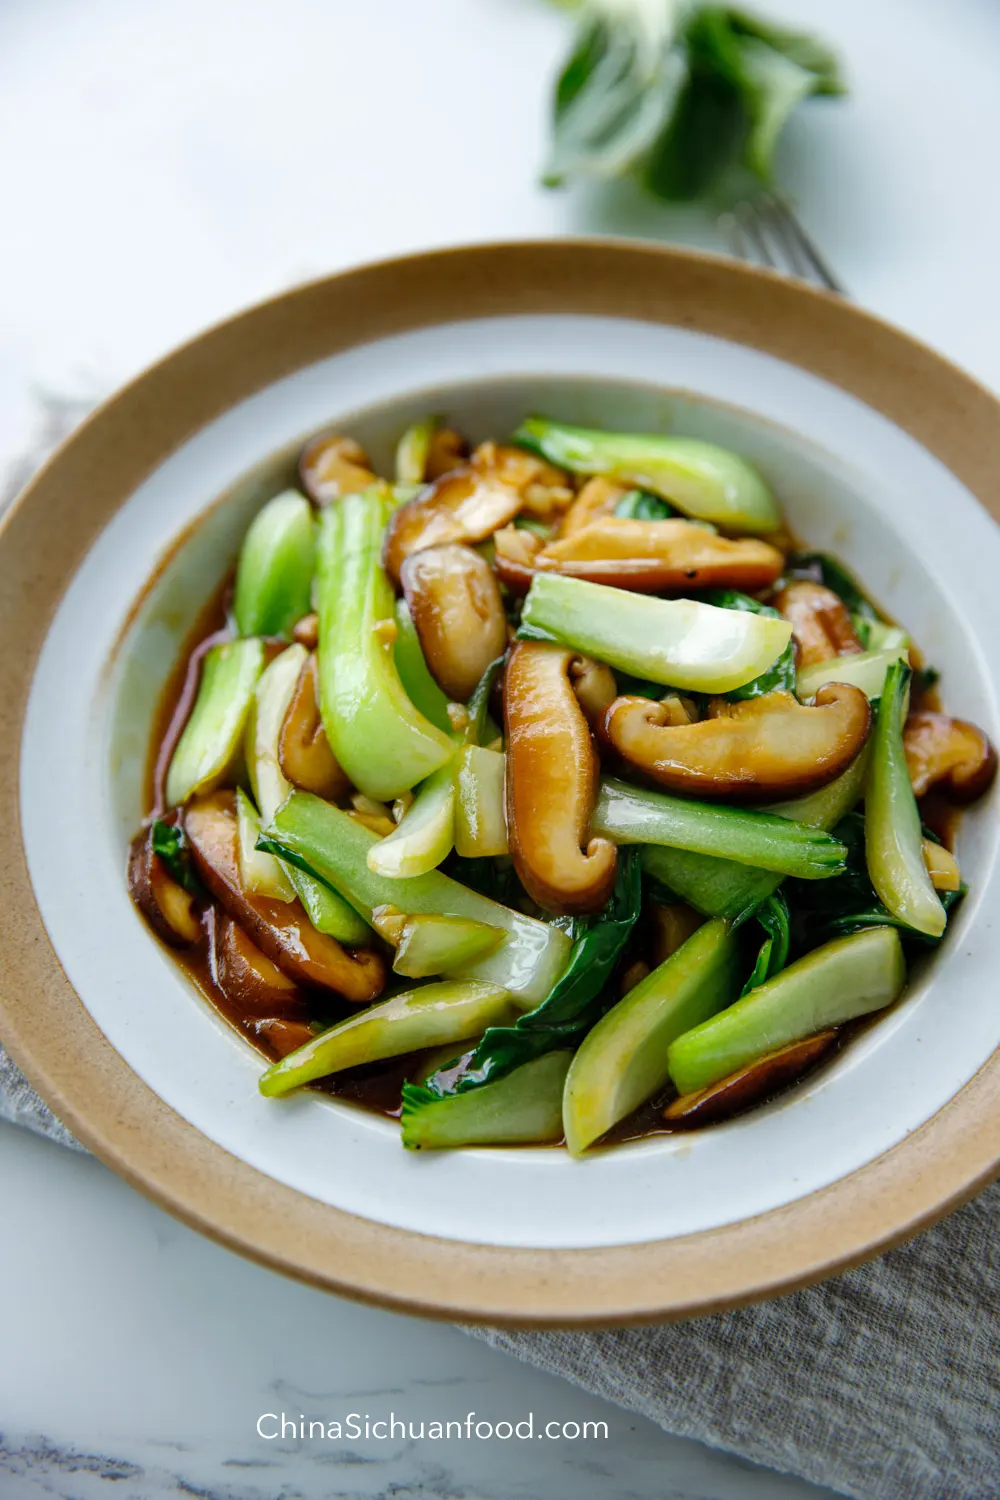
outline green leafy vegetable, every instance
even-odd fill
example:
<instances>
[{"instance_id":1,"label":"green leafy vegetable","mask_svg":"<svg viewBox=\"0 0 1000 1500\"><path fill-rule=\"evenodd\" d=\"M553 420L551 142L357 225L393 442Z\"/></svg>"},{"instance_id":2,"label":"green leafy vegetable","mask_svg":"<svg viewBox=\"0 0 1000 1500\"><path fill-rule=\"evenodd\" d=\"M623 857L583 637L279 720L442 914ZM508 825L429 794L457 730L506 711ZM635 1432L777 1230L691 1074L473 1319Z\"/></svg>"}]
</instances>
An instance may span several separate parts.
<instances>
[{"instance_id":1,"label":"green leafy vegetable","mask_svg":"<svg viewBox=\"0 0 1000 1500\"><path fill-rule=\"evenodd\" d=\"M592 820L592 831L619 844L662 845L734 861L745 866L815 879L831 878L843 869L844 851L828 833L772 813L727 807L636 786L608 776L602 780Z\"/></svg>"},{"instance_id":2,"label":"green leafy vegetable","mask_svg":"<svg viewBox=\"0 0 1000 1500\"><path fill-rule=\"evenodd\" d=\"M864 815L859 812L851 812L836 827L833 834L848 849L846 873L825 882L822 894L809 882L789 880L783 888L790 902L794 949L800 953L838 937L873 926L893 926L899 928L904 942L919 946L936 946L942 938L920 933L889 912L876 895L866 865ZM964 886L958 891L937 893L942 906L948 914L967 892Z\"/></svg>"},{"instance_id":3,"label":"green leafy vegetable","mask_svg":"<svg viewBox=\"0 0 1000 1500\"><path fill-rule=\"evenodd\" d=\"M931 938L941 938L948 918L924 863L919 812L912 787L903 744L902 727L911 669L899 660L889 667L875 714L870 767L865 803L865 850L868 872L874 889L883 905L900 921Z\"/></svg>"},{"instance_id":4,"label":"green leafy vegetable","mask_svg":"<svg viewBox=\"0 0 1000 1500\"><path fill-rule=\"evenodd\" d=\"M684 1094L706 1087L767 1053L890 1005L902 991L906 978L905 960L897 932L878 928L833 941L798 960L776 977L673 1041L668 1050L669 1072L679 1093Z\"/></svg>"},{"instance_id":5,"label":"green leafy vegetable","mask_svg":"<svg viewBox=\"0 0 1000 1500\"><path fill-rule=\"evenodd\" d=\"M753 915L764 929L766 936L762 944L752 971L740 994L745 995L780 972L787 965L791 943L790 913L783 891L779 891L769 897L756 908Z\"/></svg>"},{"instance_id":6,"label":"green leafy vegetable","mask_svg":"<svg viewBox=\"0 0 1000 1500\"><path fill-rule=\"evenodd\" d=\"M198 896L203 893L204 888L194 868L189 842L182 827L157 819L151 826L150 834L152 852L162 860L170 876L190 894Z\"/></svg>"},{"instance_id":7,"label":"green leafy vegetable","mask_svg":"<svg viewBox=\"0 0 1000 1500\"><path fill-rule=\"evenodd\" d=\"M734 1001L737 979L738 945L728 924L721 920L707 922L602 1017L584 1039L569 1070L563 1104L563 1117L567 1147L572 1155L579 1156L613 1126L658 1093L668 1080L667 1059L669 1044Z\"/></svg>"},{"instance_id":8,"label":"green leafy vegetable","mask_svg":"<svg viewBox=\"0 0 1000 1500\"><path fill-rule=\"evenodd\" d=\"M775 151L784 128L799 103L813 95L840 95L844 89L835 55L814 36L773 25L740 8L691 3L687 0L590 0L581 7L577 35L554 92L552 144L543 179L551 187L581 175L605 180L631 174L656 195L667 200L699 199L748 172L765 184L773 183Z\"/></svg>"},{"instance_id":9,"label":"green leafy vegetable","mask_svg":"<svg viewBox=\"0 0 1000 1500\"><path fill-rule=\"evenodd\" d=\"M511 1026L489 1028L464 1071L450 1087L434 1074L426 1085L436 1093L463 1092L490 1083L535 1058L576 1041L598 1019L608 1002L604 990L641 910L641 879L637 854L632 850L621 850L615 890L607 907L595 917L576 918L572 926L573 946L568 965L547 998L535 1009L524 1014Z\"/></svg>"},{"instance_id":10,"label":"green leafy vegetable","mask_svg":"<svg viewBox=\"0 0 1000 1500\"><path fill-rule=\"evenodd\" d=\"M796 692L796 661L794 640L789 640L780 656L765 672L742 686L732 690L725 695L730 701L741 701L779 690ZM737 591L718 590L708 592L703 596L707 602L723 608L752 613L773 618L781 618L777 610Z\"/></svg>"},{"instance_id":11,"label":"green leafy vegetable","mask_svg":"<svg viewBox=\"0 0 1000 1500\"><path fill-rule=\"evenodd\" d=\"M674 515L673 508L663 498L641 489L631 489L617 503L614 513L617 518L644 520L658 520L667 519Z\"/></svg>"},{"instance_id":12,"label":"green leafy vegetable","mask_svg":"<svg viewBox=\"0 0 1000 1500\"><path fill-rule=\"evenodd\" d=\"M446 1148L477 1144L525 1144L559 1140L563 1134L562 1105L564 1084L572 1055L569 1051L553 1051L533 1060L480 1089L443 1096L420 1084L403 1084L401 1124L403 1145L410 1149Z\"/></svg>"},{"instance_id":13,"label":"green leafy vegetable","mask_svg":"<svg viewBox=\"0 0 1000 1500\"><path fill-rule=\"evenodd\" d=\"M465 733L466 744L477 746L481 746L496 735L488 733L492 727L489 715L490 700L497 677L503 668L505 658L501 655L488 665L467 704L468 724Z\"/></svg>"}]
</instances>

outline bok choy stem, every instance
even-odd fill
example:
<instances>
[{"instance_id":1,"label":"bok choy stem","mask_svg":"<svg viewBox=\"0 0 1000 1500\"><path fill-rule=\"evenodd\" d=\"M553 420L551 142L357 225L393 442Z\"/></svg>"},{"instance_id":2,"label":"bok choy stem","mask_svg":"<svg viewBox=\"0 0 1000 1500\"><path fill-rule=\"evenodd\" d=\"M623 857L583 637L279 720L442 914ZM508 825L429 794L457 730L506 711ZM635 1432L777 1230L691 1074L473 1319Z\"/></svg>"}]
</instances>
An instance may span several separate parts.
<instances>
[{"instance_id":1,"label":"bok choy stem","mask_svg":"<svg viewBox=\"0 0 1000 1500\"><path fill-rule=\"evenodd\" d=\"M369 919L375 907L391 905L403 912L467 917L502 929L506 936L494 952L462 968L463 975L503 987L512 993L520 1009L531 1009L547 997L566 966L572 944L564 932L478 894L434 869L423 876L389 879L370 870L366 858L378 837L339 809L310 794L296 791L287 799L262 837L262 847L305 869L336 890Z\"/></svg>"},{"instance_id":2,"label":"bok choy stem","mask_svg":"<svg viewBox=\"0 0 1000 1500\"><path fill-rule=\"evenodd\" d=\"M348 495L323 511L320 518L317 587L321 705L324 728L335 757L358 790L377 800L392 800L443 767L454 755L455 743L414 706L404 690L393 656L396 633L394 594L379 561L386 506L383 488L375 485L362 493Z\"/></svg>"},{"instance_id":3,"label":"bok choy stem","mask_svg":"<svg viewBox=\"0 0 1000 1500\"><path fill-rule=\"evenodd\" d=\"M469 1093L442 1096L426 1088L407 1083L403 1085L402 1144L409 1149L437 1149L471 1145L531 1144L559 1140L563 1134L562 1105L564 1082L573 1053L555 1050L527 1063L494 1082Z\"/></svg>"},{"instance_id":4,"label":"bok choy stem","mask_svg":"<svg viewBox=\"0 0 1000 1500\"><path fill-rule=\"evenodd\" d=\"M938 938L943 934L948 919L924 862L920 818L909 775L902 737L903 708L911 670L900 660L889 667L877 709L865 810L865 845L868 870L875 892L889 913L927 937Z\"/></svg>"},{"instance_id":5,"label":"bok choy stem","mask_svg":"<svg viewBox=\"0 0 1000 1500\"><path fill-rule=\"evenodd\" d=\"M617 842L663 845L735 861L740 864L806 879L820 879L841 873L845 868L845 847L824 831L770 813L728 808L637 787L610 777L603 780L592 821L592 830Z\"/></svg>"}]
</instances>

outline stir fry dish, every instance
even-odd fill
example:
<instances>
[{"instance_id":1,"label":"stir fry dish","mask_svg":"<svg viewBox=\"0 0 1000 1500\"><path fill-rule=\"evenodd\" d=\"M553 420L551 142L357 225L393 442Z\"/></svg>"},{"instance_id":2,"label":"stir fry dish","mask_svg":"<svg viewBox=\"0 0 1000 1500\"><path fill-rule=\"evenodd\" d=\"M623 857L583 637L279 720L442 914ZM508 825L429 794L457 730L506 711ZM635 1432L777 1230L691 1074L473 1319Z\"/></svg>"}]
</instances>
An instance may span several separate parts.
<instances>
[{"instance_id":1,"label":"stir fry dish","mask_svg":"<svg viewBox=\"0 0 1000 1500\"><path fill-rule=\"evenodd\" d=\"M323 433L300 455L300 488L276 495L252 519L233 575L203 618L166 699L154 749L149 815L131 846L127 877L134 902L215 1006L267 1057L259 1090L272 1099L309 1085L397 1118L408 1149L563 1141L572 1155L653 1132L703 1127L737 1115L800 1079L902 994L911 962L942 941L965 886L953 849L958 809L984 794L995 774L996 752L980 728L942 712L933 674L903 627L884 617L835 559L798 548L764 479L737 454L696 439L590 430L531 417L507 441L470 446L446 424L427 419L402 434L392 479L379 477L356 441Z\"/></svg>"}]
</instances>

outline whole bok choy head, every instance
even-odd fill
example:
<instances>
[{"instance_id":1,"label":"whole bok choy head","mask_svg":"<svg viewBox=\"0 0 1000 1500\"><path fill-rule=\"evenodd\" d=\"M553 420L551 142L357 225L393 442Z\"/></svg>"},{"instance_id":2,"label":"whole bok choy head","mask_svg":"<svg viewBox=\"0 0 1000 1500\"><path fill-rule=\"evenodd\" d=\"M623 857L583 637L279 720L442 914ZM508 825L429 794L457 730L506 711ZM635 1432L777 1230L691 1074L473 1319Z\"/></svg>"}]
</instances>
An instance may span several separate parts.
<instances>
[{"instance_id":1,"label":"whole bok choy head","mask_svg":"<svg viewBox=\"0 0 1000 1500\"><path fill-rule=\"evenodd\" d=\"M665 200L694 200L727 187L738 193L746 192L747 178L771 186L778 140L795 107L810 95L837 95L845 92L836 56L816 37L771 24L743 9L674 0L563 0L564 7L578 13L578 26L572 49L554 89L552 144L543 177L547 185L556 186L581 175L605 179L631 176Z\"/></svg>"}]
</instances>

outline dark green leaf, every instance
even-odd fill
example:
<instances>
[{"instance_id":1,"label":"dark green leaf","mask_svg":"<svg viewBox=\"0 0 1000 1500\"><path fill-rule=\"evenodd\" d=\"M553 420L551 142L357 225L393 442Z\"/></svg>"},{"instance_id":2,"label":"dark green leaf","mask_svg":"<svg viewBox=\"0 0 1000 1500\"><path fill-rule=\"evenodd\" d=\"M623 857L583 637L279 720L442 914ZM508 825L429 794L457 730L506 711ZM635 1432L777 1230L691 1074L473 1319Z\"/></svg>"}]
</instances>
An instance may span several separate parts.
<instances>
[{"instance_id":1,"label":"dark green leaf","mask_svg":"<svg viewBox=\"0 0 1000 1500\"><path fill-rule=\"evenodd\" d=\"M788 962L791 938L789 909L783 893L779 890L759 905L753 913L754 918L764 929L766 936L759 950L753 969L740 994L745 995L780 972Z\"/></svg>"},{"instance_id":2,"label":"dark green leaf","mask_svg":"<svg viewBox=\"0 0 1000 1500\"><path fill-rule=\"evenodd\" d=\"M742 162L760 180L772 182L776 144L797 103L813 94L836 94L844 91L836 56L812 35L769 24L742 9L660 0L660 5L587 5L568 59L554 89L553 142L544 180L553 186L578 173L606 180L632 173L654 194L669 201L706 197Z\"/></svg>"},{"instance_id":3,"label":"dark green leaf","mask_svg":"<svg viewBox=\"0 0 1000 1500\"><path fill-rule=\"evenodd\" d=\"M617 503L614 513L617 518L644 520L660 520L670 518L674 513L672 507L660 497L640 489L631 489Z\"/></svg>"},{"instance_id":4,"label":"dark green leaf","mask_svg":"<svg viewBox=\"0 0 1000 1500\"><path fill-rule=\"evenodd\" d=\"M652 144L642 169L642 180L650 191L666 201L689 202L709 195L739 156L747 131L746 111L738 91L712 68L693 63L689 68L675 107L665 125Z\"/></svg>"},{"instance_id":5,"label":"dark green leaf","mask_svg":"<svg viewBox=\"0 0 1000 1500\"><path fill-rule=\"evenodd\" d=\"M784 651L767 671L743 686L723 695L731 701L742 701L780 690L795 693L796 671L794 642L790 640ZM706 602L718 607L749 612L779 619L778 611L746 595L730 590L708 591L702 596Z\"/></svg>"},{"instance_id":6,"label":"dark green leaf","mask_svg":"<svg viewBox=\"0 0 1000 1500\"><path fill-rule=\"evenodd\" d=\"M799 103L816 92L839 92L839 75L834 55L812 37L761 23L748 13L717 6L695 7L684 33L692 68L723 79L734 90L743 108L748 125L743 152L745 166L767 184L773 180L775 151L783 128Z\"/></svg>"},{"instance_id":7,"label":"dark green leaf","mask_svg":"<svg viewBox=\"0 0 1000 1500\"><path fill-rule=\"evenodd\" d=\"M483 744L485 730L489 716L490 701L497 675L502 670L505 658L501 655L488 665L468 702L467 708L469 719L466 735L468 744L479 746Z\"/></svg>"},{"instance_id":8,"label":"dark green leaf","mask_svg":"<svg viewBox=\"0 0 1000 1500\"><path fill-rule=\"evenodd\" d=\"M618 671L614 673L619 695L625 695L638 696L653 699L661 699L668 690L662 685L636 677L624 672Z\"/></svg>"},{"instance_id":9,"label":"dark green leaf","mask_svg":"<svg viewBox=\"0 0 1000 1500\"><path fill-rule=\"evenodd\" d=\"M846 93L846 86L841 75L839 58L836 53L814 35L775 26L746 11L730 8L729 13L730 22L735 32L761 40L815 76L816 92L825 95L841 95Z\"/></svg>"},{"instance_id":10,"label":"dark green leaf","mask_svg":"<svg viewBox=\"0 0 1000 1500\"><path fill-rule=\"evenodd\" d=\"M440 1074L433 1075L426 1085L437 1093L462 1092L494 1080L526 1062L556 1048L575 1044L615 999L605 990L641 910L641 877L637 849L620 849L616 887L608 906L596 917L575 919L573 929L574 942L567 968L545 1001L534 1010L521 1016L513 1026L489 1028L459 1079L438 1081Z\"/></svg>"},{"instance_id":11,"label":"dark green leaf","mask_svg":"<svg viewBox=\"0 0 1000 1500\"><path fill-rule=\"evenodd\" d=\"M852 812L832 831L848 848L847 870L843 875L819 882L788 880L783 887L790 904L793 944L796 953L801 954L835 938L872 926L887 925L897 927L905 943L917 947L936 947L940 939L929 938L911 929L889 913L876 896L868 874L865 856L864 815L860 812ZM944 909L949 913L966 892L964 886L959 892L938 892Z\"/></svg>"},{"instance_id":12,"label":"dark green leaf","mask_svg":"<svg viewBox=\"0 0 1000 1500\"><path fill-rule=\"evenodd\" d=\"M194 867L189 843L182 827L157 820L151 825L151 849L161 860L172 878L192 895L201 895L204 889Z\"/></svg>"},{"instance_id":13,"label":"dark green leaf","mask_svg":"<svg viewBox=\"0 0 1000 1500\"><path fill-rule=\"evenodd\" d=\"M531 640L551 642L557 638L544 629L529 622L520 622L516 630L516 640Z\"/></svg>"},{"instance_id":14,"label":"dark green leaf","mask_svg":"<svg viewBox=\"0 0 1000 1500\"><path fill-rule=\"evenodd\" d=\"M556 122L584 88L605 53L607 42L606 28L598 23L583 26L577 37L574 47L556 83L553 102L553 112Z\"/></svg>"}]
</instances>

